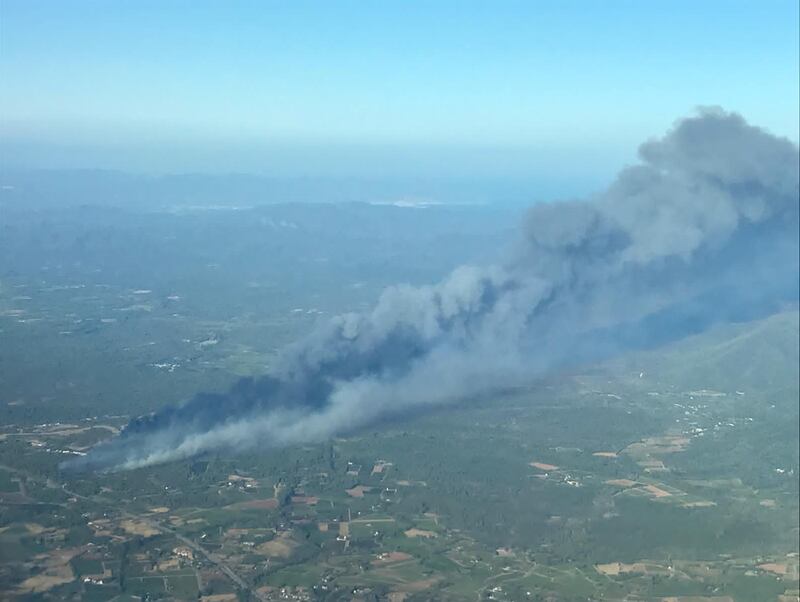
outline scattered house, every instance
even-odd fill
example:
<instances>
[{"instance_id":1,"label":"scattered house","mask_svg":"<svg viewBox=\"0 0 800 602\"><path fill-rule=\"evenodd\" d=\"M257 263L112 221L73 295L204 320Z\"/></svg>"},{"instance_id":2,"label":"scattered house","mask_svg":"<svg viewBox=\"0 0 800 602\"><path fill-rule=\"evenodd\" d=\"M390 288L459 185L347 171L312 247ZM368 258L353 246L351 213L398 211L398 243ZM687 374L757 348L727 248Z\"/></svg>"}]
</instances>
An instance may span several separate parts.
<instances>
[{"instance_id":1,"label":"scattered house","mask_svg":"<svg viewBox=\"0 0 800 602\"><path fill-rule=\"evenodd\" d=\"M232 487L237 486L242 489L252 489L256 488L259 484L257 480L251 477L247 477L234 474L229 474L227 480L227 486Z\"/></svg>"},{"instance_id":2,"label":"scattered house","mask_svg":"<svg viewBox=\"0 0 800 602\"><path fill-rule=\"evenodd\" d=\"M180 558L186 559L190 561L194 559L193 551L189 548L184 546L180 546L173 549L173 553Z\"/></svg>"}]
</instances>

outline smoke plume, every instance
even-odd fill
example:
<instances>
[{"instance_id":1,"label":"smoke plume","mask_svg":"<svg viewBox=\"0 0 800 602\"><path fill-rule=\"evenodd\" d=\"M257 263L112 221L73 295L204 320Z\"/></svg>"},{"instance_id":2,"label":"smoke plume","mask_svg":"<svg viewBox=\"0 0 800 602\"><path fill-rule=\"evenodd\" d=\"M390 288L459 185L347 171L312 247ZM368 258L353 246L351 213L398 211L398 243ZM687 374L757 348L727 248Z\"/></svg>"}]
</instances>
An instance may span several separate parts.
<instances>
[{"instance_id":1,"label":"smoke plume","mask_svg":"<svg viewBox=\"0 0 800 602\"><path fill-rule=\"evenodd\" d=\"M95 447L87 456L71 461L68 467L105 470L126 469L185 458L208 451L284 445L321 440L409 410L431 407L532 382L550 369L597 359L627 350L652 346L705 329L713 323L762 316L798 299L798 149L792 143L749 125L737 114L709 108L678 122L663 138L647 142L639 148L640 164L623 170L607 191L588 201L568 201L534 205L525 218L523 247L511 263L492 267L460 267L438 284L421 287L397 285L384 291L371 313L340 315L285 351L270 373L258 379L242 379L225 394L200 394L189 401L132 421L115 440Z\"/></svg>"}]
</instances>

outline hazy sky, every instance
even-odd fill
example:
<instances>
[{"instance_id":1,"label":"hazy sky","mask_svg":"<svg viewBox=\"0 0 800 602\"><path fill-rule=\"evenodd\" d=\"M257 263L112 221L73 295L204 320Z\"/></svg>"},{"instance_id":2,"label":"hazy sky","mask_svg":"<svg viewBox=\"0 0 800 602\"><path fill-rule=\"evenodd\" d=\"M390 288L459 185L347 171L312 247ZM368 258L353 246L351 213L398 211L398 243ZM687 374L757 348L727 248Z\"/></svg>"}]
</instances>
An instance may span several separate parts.
<instances>
[{"instance_id":1,"label":"hazy sky","mask_svg":"<svg viewBox=\"0 0 800 602\"><path fill-rule=\"evenodd\" d=\"M0 0L0 149L5 166L113 168L153 172L190 171L246 171L282 175L550 177L598 183L632 159L637 145L700 105L719 105L742 113L750 122L797 141L798 135L798 0L738 1L480 1L241 2Z\"/></svg>"}]
</instances>

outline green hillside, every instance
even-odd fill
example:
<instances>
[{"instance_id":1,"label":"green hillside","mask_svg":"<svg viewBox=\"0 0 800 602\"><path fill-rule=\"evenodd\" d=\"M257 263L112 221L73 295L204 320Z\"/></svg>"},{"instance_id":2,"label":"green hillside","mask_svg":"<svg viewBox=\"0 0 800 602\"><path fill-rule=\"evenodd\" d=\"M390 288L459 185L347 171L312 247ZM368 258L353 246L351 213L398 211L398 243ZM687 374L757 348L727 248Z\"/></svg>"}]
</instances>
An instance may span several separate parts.
<instances>
[{"instance_id":1,"label":"green hillside","mask_svg":"<svg viewBox=\"0 0 800 602\"><path fill-rule=\"evenodd\" d=\"M793 310L776 314L754 322L721 325L701 334L692 336L657 350L632 355L610 363L610 369L637 376L643 372L646 376L645 383L656 381L687 389L713 389L730 393L736 391L797 400L798 394L800 351L800 312Z\"/></svg>"}]
</instances>

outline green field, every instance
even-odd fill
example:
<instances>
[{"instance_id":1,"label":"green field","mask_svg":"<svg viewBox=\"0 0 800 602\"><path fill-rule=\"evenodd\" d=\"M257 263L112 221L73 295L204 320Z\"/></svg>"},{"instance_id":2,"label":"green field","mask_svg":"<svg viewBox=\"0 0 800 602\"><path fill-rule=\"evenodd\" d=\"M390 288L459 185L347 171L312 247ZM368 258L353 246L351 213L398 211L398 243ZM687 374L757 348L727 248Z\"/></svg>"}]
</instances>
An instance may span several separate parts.
<instances>
[{"instance_id":1,"label":"green field","mask_svg":"<svg viewBox=\"0 0 800 602\"><path fill-rule=\"evenodd\" d=\"M798 589L799 481L798 311L793 308L756 321L724 325L662 347L552 374L529 384L421 413L412 413L329 440L294 446L229 449L143 469L92 474L61 471L58 463L115 434L132 418L203 391L225 391L239 375L263 373L281 346L308 333L320 316L369 307L387 282L432 282L470 253L483 255L500 246L499 217L489 224L479 208L465 209L457 232L446 214L410 218L358 206L330 211L336 224L374 223L376 231L400 219L390 244L354 230L343 243L328 237L324 222L309 225L302 242L259 224L262 217L301 221L303 210L283 207L249 215L247 235L224 244L210 234L246 218L135 213L126 224L102 210L56 228L23 211L0 248L23 250L57 229L56 251L40 248L37 260L0 275L0 597L27 601L168 599L195 600L198 596L237 593L242 601L281 595L330 602L357 600L435 600L616 600L658 602L667 597L694 596L722 602L763 602ZM120 246L109 261L90 253L97 230L116 233ZM172 237L193 241L191 254L167 260ZM144 238L151 270L127 249ZM83 581L110 570L102 585ZM451 241L447 251L437 255L441 240Z\"/></svg>"}]
</instances>

